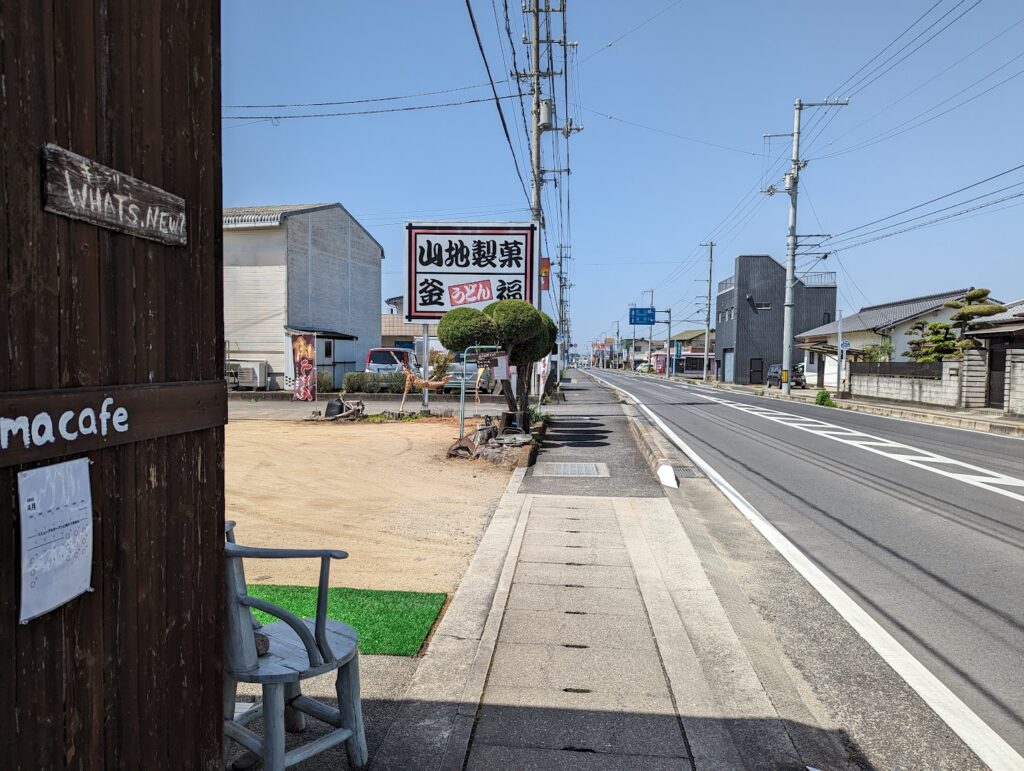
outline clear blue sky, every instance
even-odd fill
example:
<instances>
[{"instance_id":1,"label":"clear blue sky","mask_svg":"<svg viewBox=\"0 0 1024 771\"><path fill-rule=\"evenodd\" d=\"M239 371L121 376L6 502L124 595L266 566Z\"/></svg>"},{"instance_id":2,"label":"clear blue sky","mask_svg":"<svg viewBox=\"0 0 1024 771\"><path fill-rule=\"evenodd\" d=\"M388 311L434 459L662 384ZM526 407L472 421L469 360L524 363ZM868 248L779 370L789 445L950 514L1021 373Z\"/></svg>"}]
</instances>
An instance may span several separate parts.
<instances>
[{"instance_id":1,"label":"clear blue sky","mask_svg":"<svg viewBox=\"0 0 1024 771\"><path fill-rule=\"evenodd\" d=\"M801 176L800 233L840 233L1024 164L1024 73L1024 27L1024 7L1019 0L917 0L826 3L809 0L711 2L568 0L569 39L579 43L569 111L585 129L571 139L572 311L574 338L581 343L613 332L629 305L653 287L658 308L673 305L676 319L692 312L707 270L699 243L712 234L717 245L714 282L730 275L735 254L767 253L784 260L788 197L748 194L760 185L765 166L763 134L791 132L794 98L811 101L850 93L836 89L931 7L931 13L861 74L860 78L936 21L905 53L966 11L962 18L885 74L855 93L827 125L811 110L804 112L806 168ZM382 296L401 294L404 219L526 220L529 211L493 103L485 102L441 109L299 120L224 121L224 205L341 201L385 247ZM405 95L487 83L464 3L403 0L369 3L226 0L223 4L223 101L226 115L279 115L389 108L488 97L489 86L397 101L319 107L227 109L228 105L330 102ZM1024 298L1024 197L840 253L814 269L838 270L842 310L968 285L988 286L1000 300ZM1024 169L864 230L873 230L950 205L939 216L1024 191ZM503 80L512 64L500 1L474 0L473 6L495 80ZM517 100L502 101L524 176L529 172L529 154ZM821 157L953 109L949 113L876 144L830 158ZM557 192L549 182L544 195L552 249L559 241ZM520 68L525 68L520 2L509 5ZM789 156L789 138L772 140L771 154ZM669 135L677 134L743 151L721 149ZM1004 187L1009 189L957 207L962 202ZM545 139L546 166L558 165ZM781 185L781 172L766 180Z\"/></svg>"}]
</instances>

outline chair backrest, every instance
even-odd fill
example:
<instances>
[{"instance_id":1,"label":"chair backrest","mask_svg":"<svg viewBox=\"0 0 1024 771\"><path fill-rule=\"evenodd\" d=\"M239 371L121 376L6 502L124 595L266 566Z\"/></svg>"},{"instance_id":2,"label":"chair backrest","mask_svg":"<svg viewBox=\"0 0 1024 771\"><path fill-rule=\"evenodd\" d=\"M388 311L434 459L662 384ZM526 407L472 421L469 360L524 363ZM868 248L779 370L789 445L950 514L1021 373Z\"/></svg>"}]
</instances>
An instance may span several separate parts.
<instances>
[{"instance_id":1,"label":"chair backrest","mask_svg":"<svg viewBox=\"0 0 1024 771\"><path fill-rule=\"evenodd\" d=\"M225 595L226 605L225 642L224 650L226 672L244 672L255 668L258 662L253 630L258 626L248 606L242 604L237 598L247 596L247 589L242 558L226 556L226 575ZM226 521L225 526L225 534L226 542L234 543L234 521Z\"/></svg>"}]
</instances>

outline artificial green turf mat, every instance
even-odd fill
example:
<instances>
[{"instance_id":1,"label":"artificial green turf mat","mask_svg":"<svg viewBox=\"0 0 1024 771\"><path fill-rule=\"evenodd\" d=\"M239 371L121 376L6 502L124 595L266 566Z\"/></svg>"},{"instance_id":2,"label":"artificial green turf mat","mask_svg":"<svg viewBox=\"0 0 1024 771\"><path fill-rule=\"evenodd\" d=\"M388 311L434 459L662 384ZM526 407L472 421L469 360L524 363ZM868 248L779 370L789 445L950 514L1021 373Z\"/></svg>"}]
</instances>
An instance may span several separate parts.
<instances>
[{"instance_id":1,"label":"artificial green turf mat","mask_svg":"<svg viewBox=\"0 0 1024 771\"><path fill-rule=\"evenodd\" d=\"M360 636L360 653L413 656L417 654L445 602L445 593L431 593L340 588L330 588L328 594L328 618L344 622L355 628ZM317 587L249 584L248 591L251 596L276 604L302 618L315 618ZM254 616L263 624L279 620L253 608Z\"/></svg>"}]
</instances>

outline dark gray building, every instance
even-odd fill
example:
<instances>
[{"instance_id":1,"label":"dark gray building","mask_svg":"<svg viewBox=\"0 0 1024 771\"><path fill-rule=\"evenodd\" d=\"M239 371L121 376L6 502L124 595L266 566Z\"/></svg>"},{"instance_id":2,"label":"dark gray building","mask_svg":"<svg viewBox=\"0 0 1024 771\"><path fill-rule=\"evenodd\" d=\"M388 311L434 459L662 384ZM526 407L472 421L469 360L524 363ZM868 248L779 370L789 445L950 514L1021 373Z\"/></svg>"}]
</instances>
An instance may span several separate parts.
<instances>
[{"instance_id":1,"label":"dark gray building","mask_svg":"<svg viewBox=\"0 0 1024 771\"><path fill-rule=\"evenodd\" d=\"M744 384L763 384L769 365L782 363L785 284L785 267L768 255L740 255L736 257L734 276L719 282L716 304L716 359L718 378L723 381ZM834 320L836 311L836 291L835 272L802 273L798 271L794 297L794 336ZM793 339L793 363L802 361L802 355Z\"/></svg>"}]
</instances>

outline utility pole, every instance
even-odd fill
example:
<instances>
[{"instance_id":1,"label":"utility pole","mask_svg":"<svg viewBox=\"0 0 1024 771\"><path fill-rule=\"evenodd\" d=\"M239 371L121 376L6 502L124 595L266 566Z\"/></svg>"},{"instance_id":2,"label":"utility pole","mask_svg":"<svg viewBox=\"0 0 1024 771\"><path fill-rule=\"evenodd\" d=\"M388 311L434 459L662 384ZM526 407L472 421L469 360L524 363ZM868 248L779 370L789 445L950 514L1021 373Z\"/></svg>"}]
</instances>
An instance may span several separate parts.
<instances>
[{"instance_id":1,"label":"utility pole","mask_svg":"<svg viewBox=\"0 0 1024 771\"><path fill-rule=\"evenodd\" d=\"M653 322L649 329L647 362L652 364L653 354ZM648 290L649 294L649 303L648 307L654 309L654 302L653 298L654 294L654 290Z\"/></svg>"},{"instance_id":2,"label":"utility pole","mask_svg":"<svg viewBox=\"0 0 1024 771\"><path fill-rule=\"evenodd\" d=\"M797 233L797 202L799 174L808 162L800 160L800 130L802 110L811 107L839 107L848 105L849 101L830 100L814 103L803 103L799 98L794 101L794 119L792 139L791 171L784 176L784 189L789 195L790 199L787 242L787 255L785 287L782 365L782 392L788 395L791 391L792 357L792 347L794 320L795 262L798 238Z\"/></svg>"},{"instance_id":3,"label":"utility pole","mask_svg":"<svg viewBox=\"0 0 1024 771\"><path fill-rule=\"evenodd\" d=\"M708 267L707 294L705 314L704 352L703 361L703 382L707 382L709 374L709 356L710 322L712 279L713 251L715 244L712 240L705 244L708 248Z\"/></svg>"},{"instance_id":4,"label":"utility pole","mask_svg":"<svg viewBox=\"0 0 1024 771\"><path fill-rule=\"evenodd\" d=\"M842 392L843 358L843 342L842 319L842 309L837 310L837 365L836 388L837 399ZM821 366L824 367L824 361Z\"/></svg>"},{"instance_id":5,"label":"utility pole","mask_svg":"<svg viewBox=\"0 0 1024 771\"><path fill-rule=\"evenodd\" d=\"M619 320L616 320L616 343L617 361L617 365L616 369L621 369L622 354L621 347L621 341L619 324Z\"/></svg>"},{"instance_id":6,"label":"utility pole","mask_svg":"<svg viewBox=\"0 0 1024 771\"><path fill-rule=\"evenodd\" d=\"M672 343L672 312L671 307L667 309L668 319L668 328L666 344L666 379L670 379L674 373L673 361L674 347Z\"/></svg>"}]
</instances>

